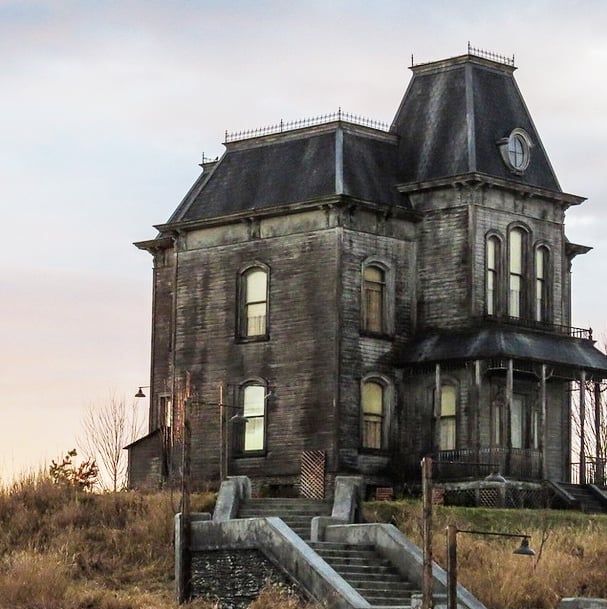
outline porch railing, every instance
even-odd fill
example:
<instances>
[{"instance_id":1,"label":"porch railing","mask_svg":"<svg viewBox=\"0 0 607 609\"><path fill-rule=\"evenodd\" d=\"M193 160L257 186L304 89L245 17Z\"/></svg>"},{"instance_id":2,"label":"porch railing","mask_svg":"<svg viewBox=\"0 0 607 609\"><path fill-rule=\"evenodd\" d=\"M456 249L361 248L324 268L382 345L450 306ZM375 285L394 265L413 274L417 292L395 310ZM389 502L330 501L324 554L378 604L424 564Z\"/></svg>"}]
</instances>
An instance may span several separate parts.
<instances>
[{"instance_id":1,"label":"porch railing","mask_svg":"<svg viewBox=\"0 0 607 609\"><path fill-rule=\"evenodd\" d=\"M537 321L528 319L506 316L484 315L482 318L484 321L511 326L523 327L571 337L589 340L593 340L593 333L592 328L582 328L541 321Z\"/></svg>"},{"instance_id":2,"label":"porch railing","mask_svg":"<svg viewBox=\"0 0 607 609\"><path fill-rule=\"evenodd\" d=\"M595 457L587 456L585 462L584 473L585 471L585 483L590 484L595 484L599 486L605 486L607 482L607 460L601 458L597 461ZM580 462L573 462L571 465L571 482L574 484L580 484Z\"/></svg>"},{"instance_id":3,"label":"porch railing","mask_svg":"<svg viewBox=\"0 0 607 609\"><path fill-rule=\"evenodd\" d=\"M478 449L461 449L445 451L440 451L435 457L435 478L440 481L474 479L483 478L494 472L498 472L502 475L520 480L537 480L541 478L541 451L530 449L524 449L491 447Z\"/></svg>"}]
</instances>

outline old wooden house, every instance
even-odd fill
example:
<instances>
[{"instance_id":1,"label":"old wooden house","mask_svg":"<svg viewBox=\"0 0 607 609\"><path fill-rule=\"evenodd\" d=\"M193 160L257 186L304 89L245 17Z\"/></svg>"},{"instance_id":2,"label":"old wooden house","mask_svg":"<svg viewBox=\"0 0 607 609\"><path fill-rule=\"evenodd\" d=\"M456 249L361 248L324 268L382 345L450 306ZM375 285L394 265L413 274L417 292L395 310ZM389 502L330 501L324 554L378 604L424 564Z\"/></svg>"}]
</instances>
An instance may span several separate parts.
<instances>
[{"instance_id":1,"label":"old wooden house","mask_svg":"<svg viewBox=\"0 0 607 609\"><path fill-rule=\"evenodd\" d=\"M226 137L222 158L202 164L202 173L155 238L135 244L153 256L153 330L150 390L149 434L128 447L130 486L158 485L180 472L185 413L191 422L191 466L194 485L215 485L226 475L245 475L271 492L293 492L325 472L327 489L336 474L363 474L369 485L395 487L417 479L422 455L435 455L440 480L472 480L498 471L511 482L569 481L571 476L571 388L607 377L607 359L594 345L590 331L571 327L571 270L573 258L591 249L566 239L565 212L585 199L563 192L516 83L513 61L470 49L466 55L411 67L412 78L390 126L342 113Z\"/></svg>"}]
</instances>

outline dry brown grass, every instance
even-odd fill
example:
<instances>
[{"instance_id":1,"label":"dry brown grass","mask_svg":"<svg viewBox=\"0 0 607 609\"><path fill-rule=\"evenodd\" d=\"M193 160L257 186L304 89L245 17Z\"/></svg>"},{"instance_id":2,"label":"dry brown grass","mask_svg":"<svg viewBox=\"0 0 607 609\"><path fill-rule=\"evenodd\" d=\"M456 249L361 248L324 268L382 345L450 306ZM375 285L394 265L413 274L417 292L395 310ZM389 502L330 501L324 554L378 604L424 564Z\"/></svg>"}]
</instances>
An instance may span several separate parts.
<instances>
[{"instance_id":1,"label":"dry brown grass","mask_svg":"<svg viewBox=\"0 0 607 609\"><path fill-rule=\"evenodd\" d=\"M87 494L54 484L44 476L29 476L0 491L0 608L6 609L150 609L174 607L173 592L172 520L179 499L167 492L150 494L128 493ZM193 496L193 510L207 511L214 501L214 495L207 493Z\"/></svg>"},{"instance_id":2,"label":"dry brown grass","mask_svg":"<svg viewBox=\"0 0 607 609\"><path fill-rule=\"evenodd\" d=\"M516 539L504 540L460 534L458 540L459 581L491 609L553 609L562 597L574 596L607 597L607 516L591 516L571 512L528 510L498 510L438 507L436 511L434 526L434 556L443 567L446 563L445 528L450 522L464 528L531 534L532 546L538 553L535 558L513 555L513 551L517 546ZM369 520L392 521L418 544L421 540L420 502L396 502L388 504L372 503L366 508Z\"/></svg>"}]
</instances>

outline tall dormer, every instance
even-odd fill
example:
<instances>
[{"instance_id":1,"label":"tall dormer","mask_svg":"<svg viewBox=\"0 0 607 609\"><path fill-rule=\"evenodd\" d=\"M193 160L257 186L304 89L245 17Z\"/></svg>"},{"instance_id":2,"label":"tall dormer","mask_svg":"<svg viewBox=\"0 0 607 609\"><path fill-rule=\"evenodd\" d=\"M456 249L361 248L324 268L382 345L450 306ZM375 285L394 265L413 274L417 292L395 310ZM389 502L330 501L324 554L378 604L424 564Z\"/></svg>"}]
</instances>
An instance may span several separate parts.
<instances>
[{"instance_id":1,"label":"tall dormer","mask_svg":"<svg viewBox=\"0 0 607 609\"><path fill-rule=\"evenodd\" d=\"M549 190L561 192L561 188L514 77L515 68L510 60L498 61L470 54L448 59L412 66L413 75L390 129L400 136L400 159L403 182L423 182L446 177L475 173Z\"/></svg>"}]
</instances>

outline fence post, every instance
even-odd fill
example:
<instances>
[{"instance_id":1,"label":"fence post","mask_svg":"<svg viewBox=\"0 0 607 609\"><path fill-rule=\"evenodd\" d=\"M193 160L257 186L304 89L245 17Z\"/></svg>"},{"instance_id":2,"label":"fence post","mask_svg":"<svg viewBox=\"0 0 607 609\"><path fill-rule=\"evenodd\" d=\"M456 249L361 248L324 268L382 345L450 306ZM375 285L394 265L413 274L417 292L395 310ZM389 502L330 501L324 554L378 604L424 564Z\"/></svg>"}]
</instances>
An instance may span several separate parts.
<instances>
[{"instance_id":1,"label":"fence post","mask_svg":"<svg viewBox=\"0 0 607 609\"><path fill-rule=\"evenodd\" d=\"M422 461L422 481L423 503L422 519L423 547L422 586L422 609L432 609L433 605L432 551L432 458L425 456Z\"/></svg>"}]
</instances>

